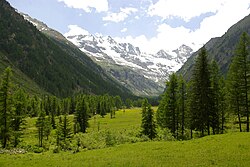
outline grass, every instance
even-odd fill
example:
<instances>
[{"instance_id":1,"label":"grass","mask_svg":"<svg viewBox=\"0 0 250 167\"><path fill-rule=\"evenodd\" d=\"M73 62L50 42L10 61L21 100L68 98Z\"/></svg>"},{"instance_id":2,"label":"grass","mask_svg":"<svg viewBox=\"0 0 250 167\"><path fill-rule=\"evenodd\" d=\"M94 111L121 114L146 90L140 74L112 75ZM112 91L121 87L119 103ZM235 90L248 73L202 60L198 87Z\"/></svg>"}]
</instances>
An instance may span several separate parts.
<instances>
[{"instance_id":1,"label":"grass","mask_svg":"<svg viewBox=\"0 0 250 167\"><path fill-rule=\"evenodd\" d=\"M55 154L51 148L49 151L38 154L37 153L15 154L17 155L0 154L0 167L10 167L49 166L58 166L62 167L71 166L127 166L191 166L250 166L250 133L243 133L235 132L222 135L214 135L187 141L162 141L142 142L131 144L131 143L119 145L113 147L91 150L82 150L75 154L71 151L56 153ZM98 121L100 130L110 130L114 131L135 130L140 128L141 112L141 108L134 108L136 109L125 110L125 113L123 110L116 112L116 118L110 120L110 115L108 115L104 118L99 117L93 118L89 121L90 125L88 129L88 134L96 133L98 129ZM25 131L24 139L26 143L32 145L37 144L37 139L35 136L35 118L27 118L27 128ZM69 116L72 121L74 116Z\"/></svg>"},{"instance_id":2,"label":"grass","mask_svg":"<svg viewBox=\"0 0 250 167\"><path fill-rule=\"evenodd\" d=\"M249 150L250 148L250 133L229 133L222 135L208 136L203 138L187 141L157 142L147 142L131 144L127 144L103 149L84 151L79 153L73 154L70 152L62 152L58 154L54 154L51 152L47 152L39 154L29 153L22 155L8 155L4 154L0 156L0 167L19 166L86 166L249 166L250 162L249 158L250 154Z\"/></svg>"}]
</instances>

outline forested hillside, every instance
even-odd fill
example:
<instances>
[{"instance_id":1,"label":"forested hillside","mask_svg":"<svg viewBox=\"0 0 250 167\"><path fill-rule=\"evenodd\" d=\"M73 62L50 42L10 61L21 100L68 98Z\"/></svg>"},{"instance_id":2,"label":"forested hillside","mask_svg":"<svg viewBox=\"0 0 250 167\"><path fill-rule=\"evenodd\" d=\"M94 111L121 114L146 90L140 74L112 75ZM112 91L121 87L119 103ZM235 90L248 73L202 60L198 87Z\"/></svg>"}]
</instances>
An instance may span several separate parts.
<instances>
[{"instance_id":1,"label":"forested hillside","mask_svg":"<svg viewBox=\"0 0 250 167\"><path fill-rule=\"evenodd\" d=\"M13 68L20 69L20 71L32 80L44 90L52 94L59 96L68 96L79 92L83 93L100 94L108 93L114 95L120 95L124 97L130 96L131 94L128 90L121 85L117 83L110 77L98 66L89 58L78 50L64 43L60 43L50 39L40 32L30 23L21 16L4 0L1 0L0 5L0 51L2 54L1 59L5 58L6 63Z\"/></svg>"},{"instance_id":2,"label":"forested hillside","mask_svg":"<svg viewBox=\"0 0 250 167\"><path fill-rule=\"evenodd\" d=\"M234 55L234 51L242 33L246 31L249 35L250 33L250 15L248 15L240 21L234 25L221 37L214 38L209 41L205 44L205 48L207 49L208 55L208 60L210 61L214 60L218 63L220 70L223 74L226 74L229 68L229 64L231 63L233 55ZM197 51L191 56L178 72L178 73L183 75L185 79L190 79L191 73L192 73L196 57L198 56L199 51Z\"/></svg>"}]
</instances>

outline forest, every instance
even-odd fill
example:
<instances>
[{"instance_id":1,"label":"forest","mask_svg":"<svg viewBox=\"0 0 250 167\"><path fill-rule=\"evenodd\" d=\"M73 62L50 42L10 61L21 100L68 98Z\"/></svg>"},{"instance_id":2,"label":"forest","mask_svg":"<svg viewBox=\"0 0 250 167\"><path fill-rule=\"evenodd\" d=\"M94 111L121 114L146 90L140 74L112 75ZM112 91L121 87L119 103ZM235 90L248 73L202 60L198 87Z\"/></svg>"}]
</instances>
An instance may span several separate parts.
<instances>
[{"instance_id":1,"label":"forest","mask_svg":"<svg viewBox=\"0 0 250 167\"><path fill-rule=\"evenodd\" d=\"M0 138L2 150L11 150L15 148L19 148L25 152L29 151L38 153L51 150L51 145L55 154L61 151L71 151L78 152L82 149L93 149L112 146L116 144L140 142L145 141L178 140L187 140L202 137L209 135L222 134L228 132L230 122L234 121L237 125L240 132L244 131L249 132L249 108L250 62L248 49L249 47L249 37L247 33L243 33L235 50L235 54L226 77L222 75L216 62L215 61L209 62L207 58L207 52L204 46L200 50L191 77L188 81L184 80L182 76L175 73L171 74L166 84L165 92L161 95L161 99L158 107L151 107L150 100L140 98L136 100L127 98L123 100L120 96L79 94L66 98L59 98L55 96L49 95L38 96L27 93L20 86L12 84L12 72L10 67L6 68L1 78L0 93ZM112 129L100 131L100 121L96 122L97 117L100 120L109 117L109 119L116 119L116 112L124 112L129 109L136 107L141 107L140 122L140 126L132 132L121 132L114 134ZM26 128L30 119L35 120L34 140L38 141L33 145L25 145ZM95 122L94 125L97 129L97 134L88 130L90 120ZM106 143L102 146L98 145L100 134L104 139ZM84 134L97 135L93 140L93 136L88 138L84 137ZM92 140L87 144L82 144L88 142L85 140Z\"/></svg>"}]
</instances>

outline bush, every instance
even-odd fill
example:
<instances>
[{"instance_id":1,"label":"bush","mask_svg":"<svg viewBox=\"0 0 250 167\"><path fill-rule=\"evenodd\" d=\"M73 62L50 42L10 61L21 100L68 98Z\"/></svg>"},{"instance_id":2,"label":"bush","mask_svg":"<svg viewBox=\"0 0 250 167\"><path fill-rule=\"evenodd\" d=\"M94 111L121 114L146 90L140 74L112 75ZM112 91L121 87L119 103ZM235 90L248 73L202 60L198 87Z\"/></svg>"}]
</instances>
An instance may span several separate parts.
<instances>
[{"instance_id":1,"label":"bush","mask_svg":"<svg viewBox=\"0 0 250 167\"><path fill-rule=\"evenodd\" d=\"M41 147L35 147L37 146L33 147L33 152L36 153L41 153L45 150Z\"/></svg>"}]
</instances>

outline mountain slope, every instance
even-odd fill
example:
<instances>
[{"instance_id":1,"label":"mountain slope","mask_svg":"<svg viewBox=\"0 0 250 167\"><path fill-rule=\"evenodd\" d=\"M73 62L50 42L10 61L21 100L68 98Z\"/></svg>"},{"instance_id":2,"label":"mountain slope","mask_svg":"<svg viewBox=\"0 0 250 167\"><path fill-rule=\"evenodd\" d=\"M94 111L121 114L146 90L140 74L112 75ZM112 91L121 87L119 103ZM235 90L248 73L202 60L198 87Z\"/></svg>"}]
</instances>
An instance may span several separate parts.
<instances>
[{"instance_id":1,"label":"mountain slope","mask_svg":"<svg viewBox=\"0 0 250 167\"><path fill-rule=\"evenodd\" d=\"M10 63L21 71L38 84L43 89L53 94L60 96L68 96L78 92L100 94L108 93L112 95L118 94L124 96L130 96L131 94L126 88L116 82L111 78L98 66L89 58L84 54L75 48L77 50L67 50L66 48L63 50L61 45L70 46L66 44L59 44L53 40L50 39L37 30L32 24L28 22L11 7L5 0L0 0L0 50L8 59Z\"/></svg>"},{"instance_id":2,"label":"mountain slope","mask_svg":"<svg viewBox=\"0 0 250 167\"><path fill-rule=\"evenodd\" d=\"M121 83L127 88L137 95L149 96L153 96L158 95L162 92L165 85L165 81L170 73L179 69L193 51L190 47L184 45L177 49L171 52L167 52L163 50L161 50L154 55L152 54L142 53L138 47L134 47L131 43L120 43L116 42L113 38L109 36L93 35L84 30L81 33L75 34L70 32L65 35L68 39L78 47L98 64L117 81ZM52 38L61 43L67 43L71 45L60 33L50 28L44 23L25 14L21 13L24 17L27 20L37 27L37 29L45 34L49 37Z\"/></svg>"},{"instance_id":3,"label":"mountain slope","mask_svg":"<svg viewBox=\"0 0 250 167\"><path fill-rule=\"evenodd\" d=\"M231 27L229 29L223 36L215 38L212 39L205 44L205 48L207 49L208 53L208 59L210 60L214 60L219 63L218 64L222 73L225 75L227 72L233 56L235 48L238 42L240 37L243 32L248 32L246 33L250 34L250 15L248 15L237 23ZM182 67L178 72L184 75L185 78L188 79L190 78L195 60L199 52L199 51L196 52L192 54L192 55Z\"/></svg>"},{"instance_id":4,"label":"mountain slope","mask_svg":"<svg viewBox=\"0 0 250 167\"><path fill-rule=\"evenodd\" d=\"M154 94L156 95L162 92L165 86L165 82L169 74L178 70L191 54L193 50L189 47L184 45L173 51L169 51L161 50L155 54L150 54L142 52L140 48L136 47L129 43L120 43L115 40L109 36L103 36L98 34L94 35L85 30L80 31L82 32L76 33L71 31L65 34L68 40L69 40L77 46L84 52L86 53L95 61L105 69L115 78L122 83L127 87L134 92L142 93L145 95L150 94ZM144 91L141 91L142 87ZM120 75L113 75L118 74Z\"/></svg>"},{"instance_id":5,"label":"mountain slope","mask_svg":"<svg viewBox=\"0 0 250 167\"><path fill-rule=\"evenodd\" d=\"M47 94L47 92L39 87L35 82L28 77L17 68L11 64L6 56L0 51L0 75L1 77L4 71L6 69L4 68L11 67L12 73L13 75L11 79L12 79L13 84L21 87L29 93L34 94L38 94L42 95L43 94Z\"/></svg>"}]
</instances>

